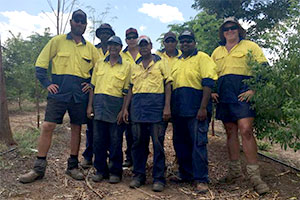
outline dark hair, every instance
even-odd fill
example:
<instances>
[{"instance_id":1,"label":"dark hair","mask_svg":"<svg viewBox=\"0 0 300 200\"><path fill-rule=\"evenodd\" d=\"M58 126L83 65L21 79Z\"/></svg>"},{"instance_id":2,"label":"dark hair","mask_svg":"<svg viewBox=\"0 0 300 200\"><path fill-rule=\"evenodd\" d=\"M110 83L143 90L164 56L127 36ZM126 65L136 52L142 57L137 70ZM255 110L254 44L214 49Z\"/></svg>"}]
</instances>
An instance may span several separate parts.
<instances>
[{"instance_id":1,"label":"dark hair","mask_svg":"<svg viewBox=\"0 0 300 200\"><path fill-rule=\"evenodd\" d=\"M226 44L226 40L224 36L224 33L223 28L225 24L229 23L233 23L237 25L238 27L239 36L240 40L243 39L247 38L246 37L246 33L245 29L237 22L229 21L227 22L222 24L219 29L219 37L221 41L220 42L221 45L225 45Z\"/></svg>"}]
</instances>

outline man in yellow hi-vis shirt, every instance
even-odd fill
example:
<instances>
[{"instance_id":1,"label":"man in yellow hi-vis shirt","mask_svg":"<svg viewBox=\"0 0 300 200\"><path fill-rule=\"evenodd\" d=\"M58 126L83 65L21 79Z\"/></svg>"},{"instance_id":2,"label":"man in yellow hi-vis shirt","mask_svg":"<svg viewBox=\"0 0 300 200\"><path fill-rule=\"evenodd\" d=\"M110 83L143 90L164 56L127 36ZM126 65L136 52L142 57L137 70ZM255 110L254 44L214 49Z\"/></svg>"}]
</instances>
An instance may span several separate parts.
<instances>
[{"instance_id":1,"label":"man in yellow hi-vis shirt","mask_svg":"<svg viewBox=\"0 0 300 200\"><path fill-rule=\"evenodd\" d=\"M128 123L128 106L131 100L130 117L132 124L133 144L132 148L133 168L134 177L130 184L131 188L139 187L145 183L146 175L146 164L149 152L148 148L150 137L152 137L154 154L153 157L153 191L160 192L164 189L165 181L164 173L165 169L164 138L167 123L163 122L169 119L171 114L170 109L171 83L170 70L165 61L155 54L151 54L152 44L150 38L146 36L142 36L138 39L139 51L142 57L136 61L136 64L132 66L131 83L124 111L123 118Z\"/></svg>"},{"instance_id":2,"label":"man in yellow hi-vis shirt","mask_svg":"<svg viewBox=\"0 0 300 200\"><path fill-rule=\"evenodd\" d=\"M66 110L69 113L71 126L71 152L66 173L76 180L84 180L84 175L78 170L78 156L80 141L81 125L86 123L86 110L88 98L88 92L90 88L90 70L92 69L99 57L97 50L93 45L85 40L82 35L85 31L87 24L87 15L81 10L77 10L73 12L70 22L71 28L71 32L67 34L57 36L51 39L41 52L36 62L36 76L44 87L48 89L47 108L46 106L45 120L42 126L42 131L38 143L38 151L37 158L31 171L21 176L18 180L23 183L29 183L44 177L47 163L46 157L51 144L53 131L57 124L61 124ZM51 81L47 76L47 70L51 61L52 63Z\"/></svg>"},{"instance_id":3,"label":"man in yellow hi-vis shirt","mask_svg":"<svg viewBox=\"0 0 300 200\"><path fill-rule=\"evenodd\" d=\"M179 59L172 68L171 75L173 79L172 104L173 136L173 142L179 166L179 177L176 181L195 181L197 192L207 192L209 179L208 176L207 135L211 114L212 108L210 99L211 89L214 85L214 80L217 80L216 66L212 59L206 54L197 50L196 47L195 37L192 31L186 30L180 34L179 38L182 54Z\"/></svg>"},{"instance_id":4,"label":"man in yellow hi-vis shirt","mask_svg":"<svg viewBox=\"0 0 300 200\"><path fill-rule=\"evenodd\" d=\"M125 32L125 36L126 38L125 40L127 44L127 47L123 50L121 55L123 59L124 59L133 64L141 57L137 43L138 35L138 33L136 29L131 27L132 28L128 28ZM133 138L131 128L131 124L129 123L126 127L125 131L126 141L127 147L126 148L125 155L126 153L126 158L123 164L123 167L131 167L132 165L132 157L131 150L133 142Z\"/></svg>"},{"instance_id":5,"label":"man in yellow hi-vis shirt","mask_svg":"<svg viewBox=\"0 0 300 200\"><path fill-rule=\"evenodd\" d=\"M109 55L103 60L98 61L93 72L92 81L92 85L95 86L94 95L90 94L89 104L87 113L90 115L92 111L92 104L93 102L94 118L94 145L93 147L95 156L94 165L97 171L95 175L93 175L92 180L96 182L99 182L108 177L110 183L117 183L121 181L122 175L122 164L123 158L122 143L124 128L124 124L122 124L122 109L128 92L130 73L130 63L125 61L120 55L120 52L122 48L122 42L120 38L116 36L112 36L108 41L108 47ZM109 166L107 163L108 153L109 151Z\"/></svg>"},{"instance_id":6,"label":"man in yellow hi-vis shirt","mask_svg":"<svg viewBox=\"0 0 300 200\"><path fill-rule=\"evenodd\" d=\"M164 48L161 50L157 51L157 55L158 55L162 58L167 60L168 61L168 65L172 68L172 67L178 59L179 56L181 56L181 51L176 48L178 42L175 33L174 34L171 30L164 35L163 42Z\"/></svg>"}]
</instances>

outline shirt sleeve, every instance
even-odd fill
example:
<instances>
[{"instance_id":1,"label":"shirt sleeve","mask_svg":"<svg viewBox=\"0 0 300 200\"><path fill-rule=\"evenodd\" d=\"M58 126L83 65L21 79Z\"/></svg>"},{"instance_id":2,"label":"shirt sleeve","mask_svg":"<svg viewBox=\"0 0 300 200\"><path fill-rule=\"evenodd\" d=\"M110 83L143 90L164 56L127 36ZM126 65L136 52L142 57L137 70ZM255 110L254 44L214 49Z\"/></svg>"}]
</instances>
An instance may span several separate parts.
<instances>
[{"instance_id":1,"label":"shirt sleeve","mask_svg":"<svg viewBox=\"0 0 300 200\"><path fill-rule=\"evenodd\" d=\"M50 62L54 56L55 56L57 51L56 38L52 38L46 45L43 49L39 55L35 64L36 73L36 77L40 82L44 88L47 88L51 83L51 82L48 77L47 72L49 65Z\"/></svg>"},{"instance_id":2,"label":"shirt sleeve","mask_svg":"<svg viewBox=\"0 0 300 200\"><path fill-rule=\"evenodd\" d=\"M268 63L268 61L264 55L263 50L255 43L253 43L252 50L252 52L256 61L260 63Z\"/></svg>"},{"instance_id":3,"label":"shirt sleeve","mask_svg":"<svg viewBox=\"0 0 300 200\"><path fill-rule=\"evenodd\" d=\"M203 88L204 86L208 87L213 88L215 83L215 80L218 78L216 70L217 66L216 65L212 59L212 58L207 55L208 54L203 53L201 57L201 59L199 59L199 63L201 78L202 78L201 83Z\"/></svg>"},{"instance_id":4,"label":"shirt sleeve","mask_svg":"<svg viewBox=\"0 0 300 200\"><path fill-rule=\"evenodd\" d=\"M131 71L131 64L128 64L128 68L126 72L126 76L124 84L124 87L122 91L123 95L127 95L128 94L129 84L130 86Z\"/></svg>"},{"instance_id":5,"label":"shirt sleeve","mask_svg":"<svg viewBox=\"0 0 300 200\"><path fill-rule=\"evenodd\" d=\"M167 59L162 59L160 65L160 69L164 79L165 83L165 84L173 81L172 77L171 76L171 67L169 66L167 61L165 60Z\"/></svg>"}]
</instances>

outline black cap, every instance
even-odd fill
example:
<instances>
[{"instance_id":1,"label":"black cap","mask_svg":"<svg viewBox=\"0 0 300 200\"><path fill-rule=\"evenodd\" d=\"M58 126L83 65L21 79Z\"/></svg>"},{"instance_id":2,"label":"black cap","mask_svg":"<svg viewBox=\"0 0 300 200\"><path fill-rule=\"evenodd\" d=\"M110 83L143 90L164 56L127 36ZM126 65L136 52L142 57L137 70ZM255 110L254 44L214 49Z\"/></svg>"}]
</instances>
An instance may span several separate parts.
<instances>
[{"instance_id":1,"label":"black cap","mask_svg":"<svg viewBox=\"0 0 300 200\"><path fill-rule=\"evenodd\" d=\"M101 24L100 26L96 31L96 35L99 39L99 35L101 34L101 31L105 30L109 30L111 33L111 35L115 35L115 33L112 28L110 24L106 23Z\"/></svg>"},{"instance_id":2,"label":"black cap","mask_svg":"<svg viewBox=\"0 0 300 200\"><path fill-rule=\"evenodd\" d=\"M80 17L84 19L86 23L87 21L87 16L85 12L80 9L77 10L72 13L72 19L74 19L78 17Z\"/></svg>"},{"instance_id":3,"label":"black cap","mask_svg":"<svg viewBox=\"0 0 300 200\"><path fill-rule=\"evenodd\" d=\"M186 37L189 38L193 39L194 41L195 39L194 33L190 30L187 29L185 30L179 35L178 39L180 40Z\"/></svg>"},{"instance_id":4,"label":"black cap","mask_svg":"<svg viewBox=\"0 0 300 200\"><path fill-rule=\"evenodd\" d=\"M164 36L164 41L165 41L169 38L174 38L172 39L176 40L176 36L175 33L174 33L171 31L167 32Z\"/></svg>"},{"instance_id":5,"label":"black cap","mask_svg":"<svg viewBox=\"0 0 300 200\"><path fill-rule=\"evenodd\" d=\"M107 42L109 46L110 43L116 43L122 46L123 46L122 43L121 39L119 38L121 37L115 36L111 36L108 40Z\"/></svg>"}]
</instances>

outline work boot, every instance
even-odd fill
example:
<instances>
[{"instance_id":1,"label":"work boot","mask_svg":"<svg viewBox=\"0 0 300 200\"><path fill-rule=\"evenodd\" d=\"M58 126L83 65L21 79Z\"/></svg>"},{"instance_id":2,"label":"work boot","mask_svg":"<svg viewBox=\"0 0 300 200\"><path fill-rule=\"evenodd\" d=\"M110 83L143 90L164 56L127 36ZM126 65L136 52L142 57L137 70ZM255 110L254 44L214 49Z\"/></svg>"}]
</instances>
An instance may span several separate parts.
<instances>
[{"instance_id":1,"label":"work boot","mask_svg":"<svg viewBox=\"0 0 300 200\"><path fill-rule=\"evenodd\" d=\"M204 194L209 191L208 183L197 182L196 185L196 191L199 193Z\"/></svg>"},{"instance_id":2,"label":"work boot","mask_svg":"<svg viewBox=\"0 0 300 200\"><path fill-rule=\"evenodd\" d=\"M159 182L155 182L152 187L152 190L155 192L162 192L164 189L165 185L163 183Z\"/></svg>"},{"instance_id":3,"label":"work boot","mask_svg":"<svg viewBox=\"0 0 300 200\"><path fill-rule=\"evenodd\" d=\"M267 184L263 181L262 182L259 169L259 165L247 165L246 167L247 171L250 181L254 188L256 192L260 195L267 193L270 190Z\"/></svg>"},{"instance_id":4,"label":"work boot","mask_svg":"<svg viewBox=\"0 0 300 200\"><path fill-rule=\"evenodd\" d=\"M36 181L34 180L42 179L44 176L46 170L47 162L46 160L40 159L36 159L34 165L33 169L29 172L20 176L19 179L20 182L23 183L30 183Z\"/></svg>"},{"instance_id":5,"label":"work boot","mask_svg":"<svg viewBox=\"0 0 300 200\"><path fill-rule=\"evenodd\" d=\"M67 169L65 173L73 178L73 179L78 180L82 180L84 179L84 175L83 174L78 168L78 158L72 158L71 156L68 160Z\"/></svg>"},{"instance_id":6,"label":"work boot","mask_svg":"<svg viewBox=\"0 0 300 200\"><path fill-rule=\"evenodd\" d=\"M132 166L132 161L128 160L125 160L122 165L122 167L128 167L128 168Z\"/></svg>"},{"instance_id":7,"label":"work boot","mask_svg":"<svg viewBox=\"0 0 300 200\"><path fill-rule=\"evenodd\" d=\"M110 175L109 178L109 183L114 184L118 183L122 180L121 179L119 176L115 175Z\"/></svg>"},{"instance_id":8,"label":"work boot","mask_svg":"<svg viewBox=\"0 0 300 200\"><path fill-rule=\"evenodd\" d=\"M138 188L145 183L143 182L145 181L143 181L138 178L132 178L134 179L130 182L129 187L132 188Z\"/></svg>"},{"instance_id":9,"label":"work boot","mask_svg":"<svg viewBox=\"0 0 300 200\"><path fill-rule=\"evenodd\" d=\"M84 158L81 162L80 164L83 169L87 169L92 167L93 165L93 164L92 160L88 160Z\"/></svg>"},{"instance_id":10,"label":"work boot","mask_svg":"<svg viewBox=\"0 0 300 200\"><path fill-rule=\"evenodd\" d=\"M66 174L72 177L73 179L78 180L83 180L84 178L84 176L82 172L77 168L72 168L74 169L68 169L66 170Z\"/></svg>"},{"instance_id":11,"label":"work boot","mask_svg":"<svg viewBox=\"0 0 300 200\"><path fill-rule=\"evenodd\" d=\"M241 171L241 164L240 160L232 160L234 161L229 161L228 170L227 174L223 177L218 180L221 183L233 183L238 180L243 178L243 175Z\"/></svg>"}]
</instances>

